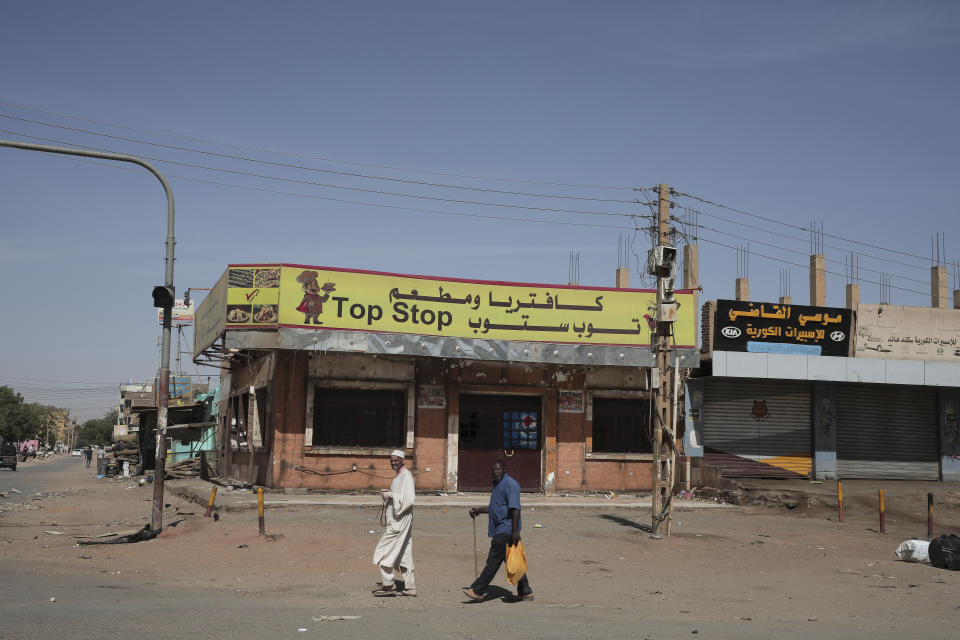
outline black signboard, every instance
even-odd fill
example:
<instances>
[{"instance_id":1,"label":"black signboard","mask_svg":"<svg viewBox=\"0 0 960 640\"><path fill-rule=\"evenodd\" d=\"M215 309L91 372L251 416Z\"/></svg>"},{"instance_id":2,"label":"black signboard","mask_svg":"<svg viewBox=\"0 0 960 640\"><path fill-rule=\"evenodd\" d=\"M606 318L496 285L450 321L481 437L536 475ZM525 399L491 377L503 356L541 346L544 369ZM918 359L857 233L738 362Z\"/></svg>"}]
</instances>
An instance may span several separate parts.
<instances>
[{"instance_id":1,"label":"black signboard","mask_svg":"<svg viewBox=\"0 0 960 640\"><path fill-rule=\"evenodd\" d=\"M852 315L850 309L727 300L718 300L717 305L714 350L739 351L834 356L848 356L852 323Z\"/></svg>"}]
</instances>

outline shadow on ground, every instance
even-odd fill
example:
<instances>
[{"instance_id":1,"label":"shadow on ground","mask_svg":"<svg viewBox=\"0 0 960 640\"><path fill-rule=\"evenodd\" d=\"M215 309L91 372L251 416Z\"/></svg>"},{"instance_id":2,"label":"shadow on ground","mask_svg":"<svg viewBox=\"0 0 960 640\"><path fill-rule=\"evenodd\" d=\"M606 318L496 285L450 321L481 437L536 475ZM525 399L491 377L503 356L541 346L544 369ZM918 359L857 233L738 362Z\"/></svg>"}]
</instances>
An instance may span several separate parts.
<instances>
[{"instance_id":1,"label":"shadow on ground","mask_svg":"<svg viewBox=\"0 0 960 640\"><path fill-rule=\"evenodd\" d=\"M639 523L620 516L609 514L600 514L599 517L623 526L635 528L648 533L652 533L652 527L649 525Z\"/></svg>"}]
</instances>

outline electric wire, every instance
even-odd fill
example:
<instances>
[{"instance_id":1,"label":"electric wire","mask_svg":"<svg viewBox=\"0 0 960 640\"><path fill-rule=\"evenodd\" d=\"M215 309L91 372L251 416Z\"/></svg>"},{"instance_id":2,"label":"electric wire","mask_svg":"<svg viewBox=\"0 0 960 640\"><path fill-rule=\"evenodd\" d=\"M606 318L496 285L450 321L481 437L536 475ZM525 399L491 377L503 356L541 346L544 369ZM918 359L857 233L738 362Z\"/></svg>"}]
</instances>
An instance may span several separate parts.
<instances>
[{"instance_id":1,"label":"electric wire","mask_svg":"<svg viewBox=\"0 0 960 640\"><path fill-rule=\"evenodd\" d=\"M479 180L515 183L540 184L551 186L632 191L635 187L555 182L540 180L471 175L417 168L407 168L398 166L346 160L291 153L249 146L239 145L208 139L182 136L154 130L138 128L120 124L73 115L0 100L0 105L31 111L133 131L183 140L237 149L332 163L385 169Z\"/></svg>"},{"instance_id":2,"label":"electric wire","mask_svg":"<svg viewBox=\"0 0 960 640\"><path fill-rule=\"evenodd\" d=\"M308 194L214 181L175 174L165 173L167 178L244 190L311 199L316 199L354 205L391 209L410 212L474 218L501 221L556 225L629 230L635 227L589 223L500 216L429 209L337 198L312 194ZM139 169L129 167L116 163L101 162L93 159L73 156L56 156L62 159L93 164L109 168L143 175ZM633 215L632 218L646 217Z\"/></svg>"},{"instance_id":3,"label":"electric wire","mask_svg":"<svg viewBox=\"0 0 960 640\"><path fill-rule=\"evenodd\" d=\"M805 256L809 254L802 251L785 247L778 245L761 241L754 238L745 238L741 235L734 234L722 231L705 225L683 221L677 218L672 218L672 220L683 223L695 228L716 233L733 238L744 239L753 243L787 252ZM928 284L923 280L902 276L896 276L900 279L921 284ZM887 272L867 267L859 267L859 269L864 271L887 275ZM825 257L825 261L837 264L842 264L839 260Z\"/></svg>"},{"instance_id":4,"label":"electric wire","mask_svg":"<svg viewBox=\"0 0 960 640\"><path fill-rule=\"evenodd\" d=\"M708 204L748 216L792 228L806 232L810 232L811 228L796 225L784 222L778 220L712 201L693 195L677 191L671 190L674 195L686 197ZM824 236L836 239L845 242L901 255L919 260L928 261L928 258L902 251L888 248L843 237L827 233L823 233Z\"/></svg>"},{"instance_id":5,"label":"electric wire","mask_svg":"<svg viewBox=\"0 0 960 640\"><path fill-rule=\"evenodd\" d=\"M680 209L724 221L728 223L780 237L806 243L807 239L767 229L762 227L731 219L715 214L709 213L699 210L681 206ZM856 255L920 270L926 270L926 267L908 263L893 259L857 251ZM846 248L824 243L824 247L841 251L849 251ZM685 221L686 224L692 224Z\"/></svg>"},{"instance_id":6,"label":"electric wire","mask_svg":"<svg viewBox=\"0 0 960 640\"><path fill-rule=\"evenodd\" d=\"M763 254L751 250L749 254L754 255L784 264L798 267L806 269L810 265L805 265ZM902 291L926 296L929 293L896 286L889 284L891 288ZM700 237L699 239L707 243L731 249L737 249L737 247ZM827 270L823 270L825 274L843 276L843 274ZM863 282L880 285L880 282L868 280L862 280Z\"/></svg>"},{"instance_id":7,"label":"electric wire","mask_svg":"<svg viewBox=\"0 0 960 640\"><path fill-rule=\"evenodd\" d=\"M150 160L160 163L257 178L306 185L370 193L381 195L482 206L535 211L630 218L635 214L527 206L523 205L465 200L396 192L340 185L335 185L304 180L259 174L252 172L219 168L143 155L138 155L139 159ZM2 129L0 133L4 133L61 145L70 145L79 148L111 153L116 153L99 147L84 145Z\"/></svg>"}]
</instances>

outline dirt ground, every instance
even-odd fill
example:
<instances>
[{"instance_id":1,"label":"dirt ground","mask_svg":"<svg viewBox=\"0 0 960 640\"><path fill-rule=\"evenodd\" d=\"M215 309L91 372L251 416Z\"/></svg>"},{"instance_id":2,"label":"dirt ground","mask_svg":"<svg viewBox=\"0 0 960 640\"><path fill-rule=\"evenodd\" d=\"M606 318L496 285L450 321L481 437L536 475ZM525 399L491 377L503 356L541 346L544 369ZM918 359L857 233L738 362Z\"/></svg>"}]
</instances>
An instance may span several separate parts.
<instances>
[{"instance_id":1,"label":"dirt ground","mask_svg":"<svg viewBox=\"0 0 960 640\"><path fill-rule=\"evenodd\" d=\"M418 598L374 598L369 595L378 575L370 559L380 531L378 508L367 506L304 506L267 509L267 539L258 536L256 510L223 511L219 520L203 517L203 506L168 495L164 532L156 540L136 544L76 547L77 537L133 531L149 521L153 488L128 480L100 480L77 459L60 458L44 467L2 478L0 504L0 572L5 584L0 602L0 637L26 637L9 624L23 608L51 611L72 605L83 611L84 590L64 586L87 584L148 594L155 590L220 607L220 621L194 637L316 636L348 638L381 633L388 623L401 633L424 638L671 638L692 636L714 638L954 638L960 613L960 573L898 561L893 551L905 538L926 537L926 491L935 492L935 533L960 533L960 487L939 483L845 481L845 520L837 523L833 485L774 481L752 483L736 494L720 497L748 503L720 508L677 508L672 537L659 540L649 538L649 509L542 506L524 512L524 538L535 601L510 605L502 600L510 587L501 571L486 602L469 604L461 591L474 576L473 527L465 506L419 505L413 526ZM877 531L877 488L887 493L887 534ZM7 490L27 481L42 481L41 496ZM483 521L478 528L479 563L482 568L488 542ZM130 630L119 622L100 621L98 630ZM18 575L36 589L10 589ZM236 612L234 635L226 636L232 610ZM360 616L352 620L327 621L322 616ZM275 611L251 621L243 613ZM81 624L70 637L89 637Z\"/></svg>"}]
</instances>

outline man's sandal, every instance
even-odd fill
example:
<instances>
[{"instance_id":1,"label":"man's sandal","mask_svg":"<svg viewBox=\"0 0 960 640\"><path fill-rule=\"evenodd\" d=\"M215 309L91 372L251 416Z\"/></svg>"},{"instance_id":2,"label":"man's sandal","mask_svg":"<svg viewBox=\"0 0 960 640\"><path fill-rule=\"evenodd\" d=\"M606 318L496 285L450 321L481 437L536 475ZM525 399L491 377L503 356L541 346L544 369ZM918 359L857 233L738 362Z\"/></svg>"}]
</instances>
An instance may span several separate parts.
<instances>
[{"instance_id":1,"label":"man's sandal","mask_svg":"<svg viewBox=\"0 0 960 640\"><path fill-rule=\"evenodd\" d=\"M412 597L416 597L417 595L416 589L412 589L408 590L402 590L397 592L398 597L399 596Z\"/></svg>"},{"instance_id":2,"label":"man's sandal","mask_svg":"<svg viewBox=\"0 0 960 640\"><path fill-rule=\"evenodd\" d=\"M372 592L375 597L392 597L397 595L398 591L393 585L381 588Z\"/></svg>"}]
</instances>

